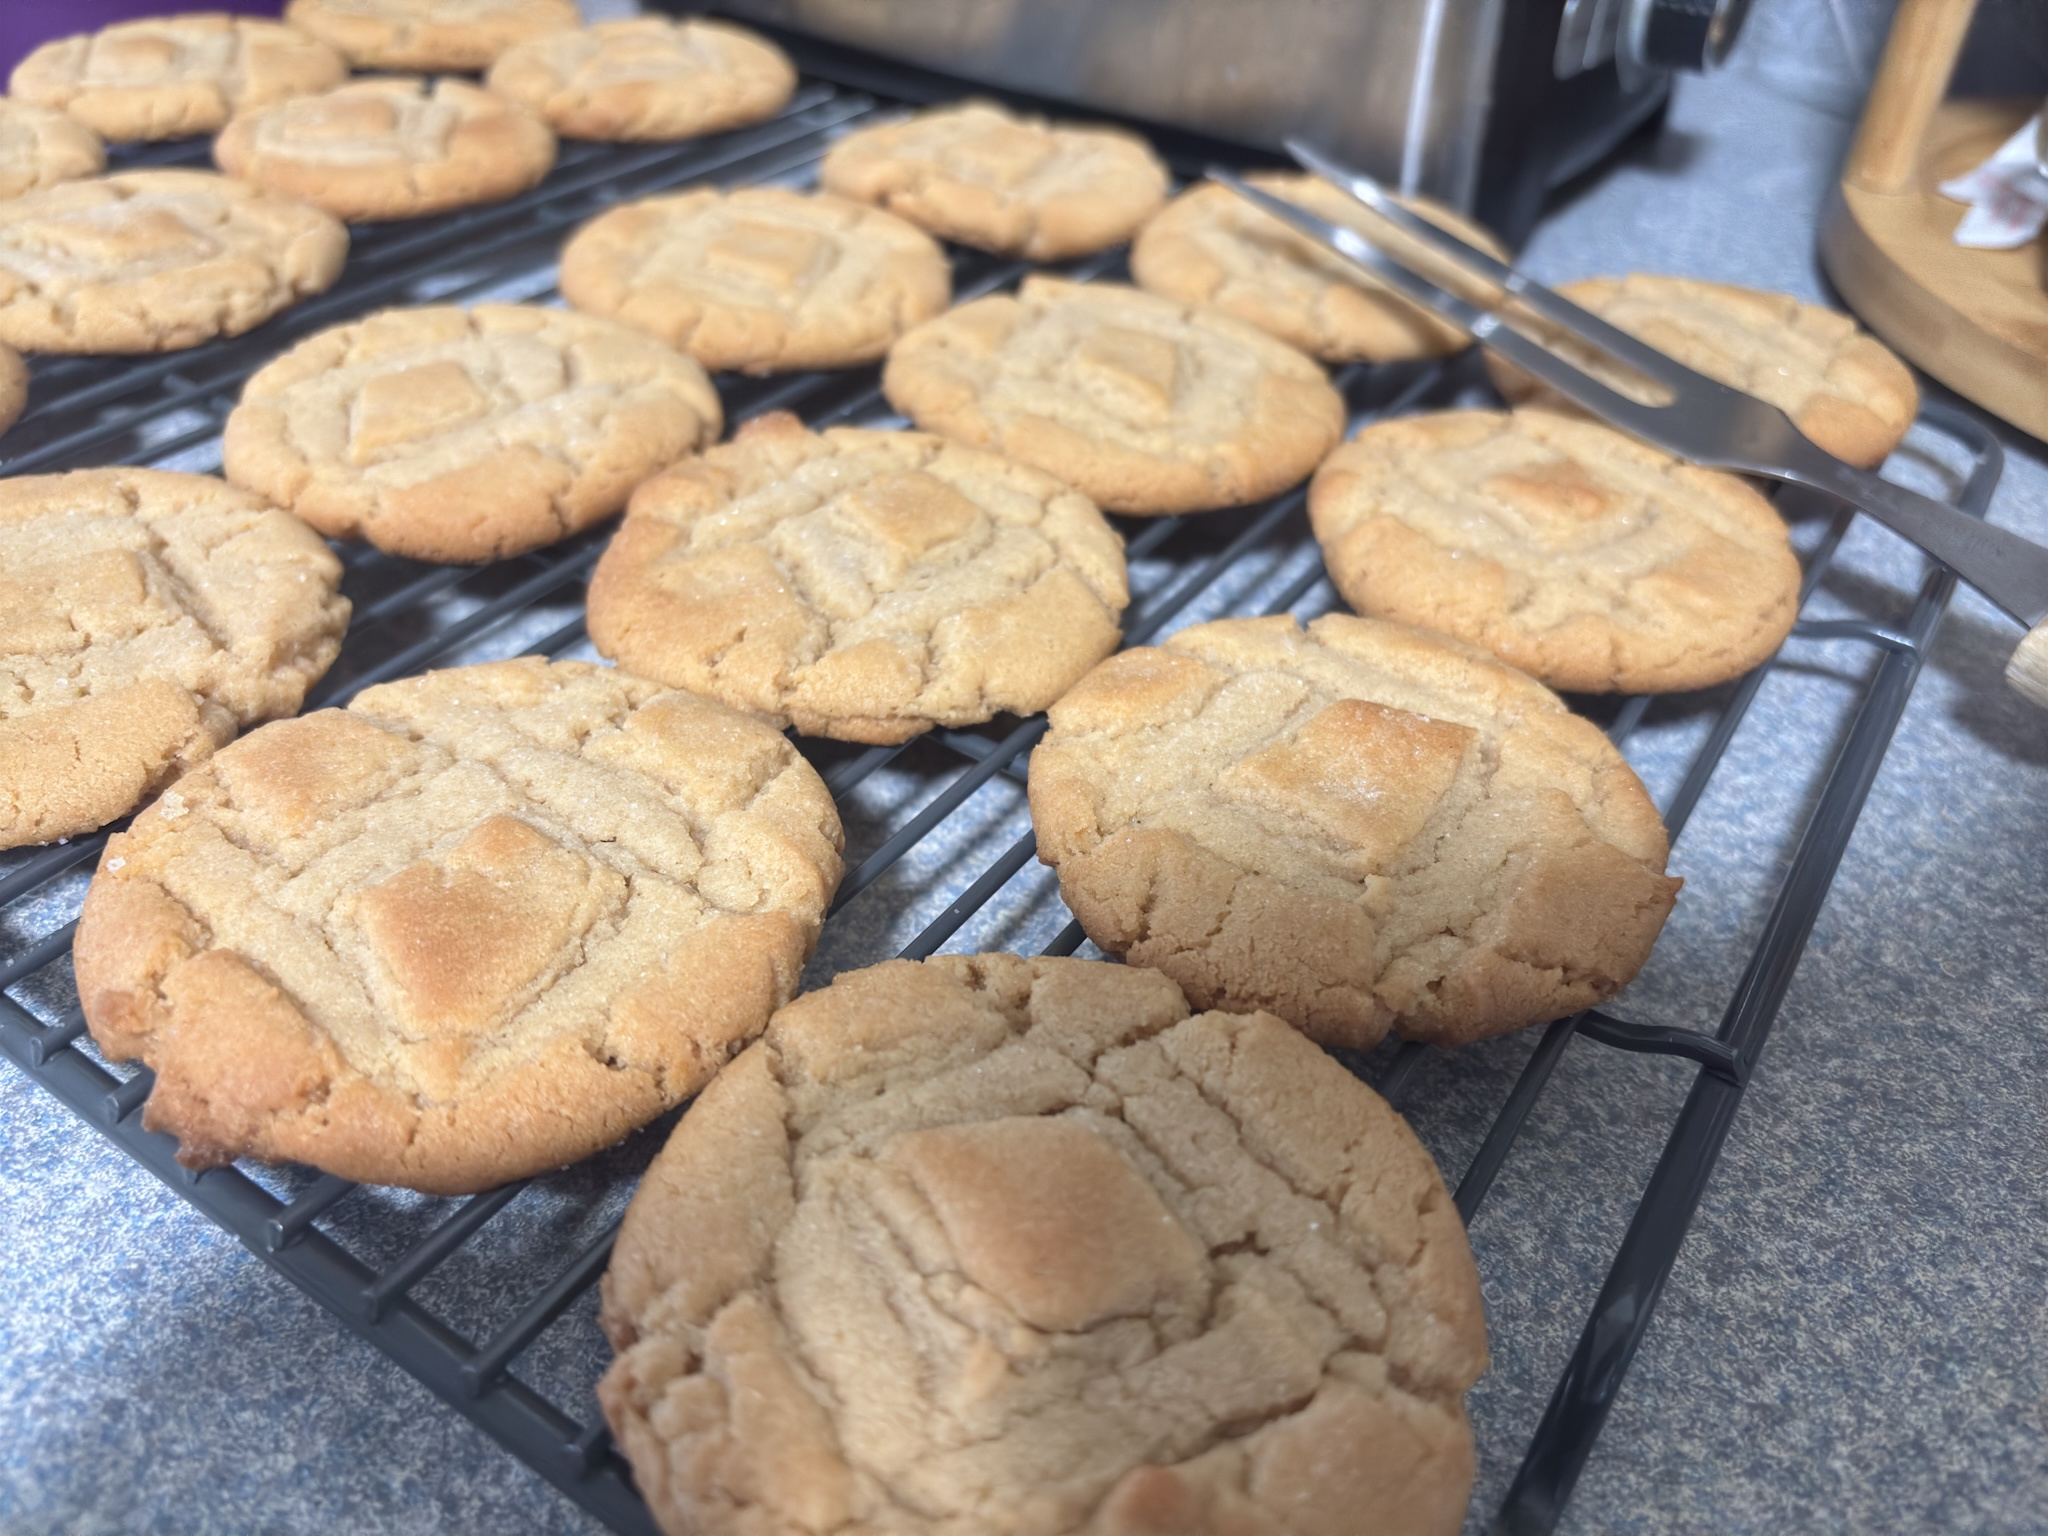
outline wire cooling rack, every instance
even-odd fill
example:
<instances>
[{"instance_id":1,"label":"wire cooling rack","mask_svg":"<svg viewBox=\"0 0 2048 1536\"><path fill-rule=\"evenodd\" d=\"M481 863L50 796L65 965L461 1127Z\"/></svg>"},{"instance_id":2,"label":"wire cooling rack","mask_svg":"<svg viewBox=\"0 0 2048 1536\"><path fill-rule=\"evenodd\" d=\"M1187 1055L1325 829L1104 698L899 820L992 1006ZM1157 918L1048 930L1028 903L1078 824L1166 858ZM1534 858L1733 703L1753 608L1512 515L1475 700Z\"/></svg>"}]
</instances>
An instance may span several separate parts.
<instances>
[{"instance_id":1,"label":"wire cooling rack","mask_svg":"<svg viewBox=\"0 0 2048 1536\"><path fill-rule=\"evenodd\" d=\"M626 1198L674 1116L582 1166L456 1202L363 1187L306 1170L242 1165L195 1174L176 1166L172 1139L140 1128L150 1073L104 1062L87 1035L70 976L71 930L105 833L0 855L0 1046L16 1065L309 1295L616 1532L639 1536L655 1527L597 1413L591 1387L609 1357L594 1324L594 1296ZM1802 618L1797 635L1874 652L1821 759L1800 766L1817 787L1785 845L1762 862L1746 959L1714 1032L1587 1013L1548 1026L1498 1106L1458 1138L1477 1149L1455 1175L1457 1208L1471 1222L1574 1039L1691 1064L1691 1086L1617 1250L1588 1260L1607 1276L1539 1422L1516 1431L1524 1453L1491 1527L1533 1534L1555 1526L1645 1331L1955 582L1931 569L1894 628L1860 618ZM247 374L310 331L388 304L554 299L554 257L568 232L614 202L703 181L806 183L831 137L891 104L814 78L774 122L688 145L624 148L569 144L549 180L516 201L438 219L360 230L340 284L244 337L150 359L42 359L34 370L29 413L0 442L0 472L13 475L119 463L216 469L221 424ZM898 953L919 959L947 945L1071 954L1084 944L1035 854L1021 787L1043 716L866 749L804 739L847 823L849 866L805 983ZM342 545L354 618L341 657L306 707L343 702L362 686L428 668L515 654L587 655L582 589L607 529L490 567L435 567ZM1297 492L1240 512L1120 521L1133 571L1126 644L1225 613L1316 613L1335 606ZM1578 700L1620 746L1674 710L1696 725L1663 813L1676 842L1727 755L1776 661L1734 684L1683 699ZM814 424L891 421L874 369L720 381L730 420L791 408ZM1353 369L1339 376L1356 421L1454 397L1470 367ZM1930 405L1921 422L1963 462L1957 504L1982 516L2002 467L1995 439L1961 411ZM1779 505L1805 532L1806 593L1813 593L1850 525L1850 512L1787 492ZM1367 1057L1339 1055L1398 1106L1431 1048L1391 1044ZM1025 266L961 253L954 274L961 299L1014 284ZM1059 269L1080 279L1122 274L1116 253ZM127 164L200 162L203 145L133 156ZM1494 1327L1496 1363L1533 1346Z\"/></svg>"}]
</instances>

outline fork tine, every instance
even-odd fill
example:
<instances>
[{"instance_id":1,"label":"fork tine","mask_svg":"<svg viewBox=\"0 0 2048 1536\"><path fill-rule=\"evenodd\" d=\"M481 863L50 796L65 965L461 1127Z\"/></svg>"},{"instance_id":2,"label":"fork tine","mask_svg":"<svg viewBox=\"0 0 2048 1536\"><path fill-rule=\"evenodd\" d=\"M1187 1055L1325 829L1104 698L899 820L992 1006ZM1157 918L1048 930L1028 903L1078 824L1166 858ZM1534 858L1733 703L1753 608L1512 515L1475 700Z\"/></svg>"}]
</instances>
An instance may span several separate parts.
<instances>
[{"instance_id":1,"label":"fork tine","mask_svg":"<svg viewBox=\"0 0 2048 1536\"><path fill-rule=\"evenodd\" d=\"M1630 400L1506 324L1501 317L1441 288L1392 259L1358 232L1248 184L1225 168L1211 166L1207 175L1264 211L1303 232L1318 243L1376 277L1403 296L1465 330L1515 364L1553 386L1588 409L1629 430L1654 441L1662 440L1657 414L1661 409Z\"/></svg>"},{"instance_id":2,"label":"fork tine","mask_svg":"<svg viewBox=\"0 0 2048 1536\"><path fill-rule=\"evenodd\" d=\"M1298 138L1288 138L1284 147L1304 168L1365 204L1381 217L1445 257L1495 283L1561 329L1603 350L1637 371L1678 392L1694 386L1694 381L1725 388L1692 370L1454 234L1427 221L1396 201L1376 180L1329 157Z\"/></svg>"}]
</instances>

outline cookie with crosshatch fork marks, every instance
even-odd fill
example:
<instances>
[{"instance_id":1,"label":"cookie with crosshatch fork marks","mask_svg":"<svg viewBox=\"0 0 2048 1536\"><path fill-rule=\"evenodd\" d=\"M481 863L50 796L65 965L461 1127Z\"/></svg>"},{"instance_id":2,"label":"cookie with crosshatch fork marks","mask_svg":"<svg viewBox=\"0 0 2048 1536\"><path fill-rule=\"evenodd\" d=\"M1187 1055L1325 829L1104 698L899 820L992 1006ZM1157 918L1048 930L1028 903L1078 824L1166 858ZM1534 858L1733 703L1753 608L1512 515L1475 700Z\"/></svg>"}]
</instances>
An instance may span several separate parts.
<instances>
[{"instance_id":1,"label":"cookie with crosshatch fork marks","mask_svg":"<svg viewBox=\"0 0 2048 1536\"><path fill-rule=\"evenodd\" d=\"M167 169L126 172L66 182L0 201L0 340L30 353L147 353L190 347L218 335L239 335L295 301L328 288L340 273L348 248L348 233L336 218L310 205L227 177L199 171Z\"/></svg>"},{"instance_id":2,"label":"cookie with crosshatch fork marks","mask_svg":"<svg viewBox=\"0 0 2048 1536\"><path fill-rule=\"evenodd\" d=\"M959 306L910 332L892 348L884 374L884 391L919 427L1015 458L1062 477L1108 511L1150 514L1211 510L1260 499L1300 482L1341 438L1345 402L1315 362L1277 338L1215 309L1185 305L1120 284L1073 282L1033 275L1013 294L997 294Z\"/></svg>"},{"instance_id":3,"label":"cookie with crosshatch fork marks","mask_svg":"<svg viewBox=\"0 0 2048 1536\"><path fill-rule=\"evenodd\" d=\"M237 115L214 141L215 160L229 174L312 203L350 222L408 218L507 199L538 184L553 165L557 146L553 134L538 116L521 104L458 79L379 78L351 81L329 91Z\"/></svg>"},{"instance_id":4,"label":"cookie with crosshatch fork marks","mask_svg":"<svg viewBox=\"0 0 2048 1536\"><path fill-rule=\"evenodd\" d=\"M46 842L95 829L123 815L257 721L292 713L337 655L351 607L338 593L341 564L315 533L281 510L214 477L129 467L0 479L0 848Z\"/></svg>"},{"instance_id":5,"label":"cookie with crosshatch fork marks","mask_svg":"<svg viewBox=\"0 0 2048 1536\"><path fill-rule=\"evenodd\" d=\"M790 1004L689 1110L633 1197L604 1283L603 1323L618 1353L598 1392L655 1518L674 1536L749 1536L772 1531L1067 1536L1449 1536L1466 1513L1474 1464L1462 1397L1486 1364L1479 1282L1457 1212L1423 1146L1377 1094L1273 1016L1197 1013L1159 972L1098 962L986 954L884 964L848 974Z\"/></svg>"},{"instance_id":6,"label":"cookie with crosshatch fork marks","mask_svg":"<svg viewBox=\"0 0 2048 1536\"><path fill-rule=\"evenodd\" d=\"M461 562L503 558L568 536L617 511L642 479L717 437L723 420L717 394L698 365L627 325L540 306L479 305L390 310L317 333L251 376L225 426L224 461L227 477L269 496L330 537L363 538L388 551L420 559Z\"/></svg>"},{"instance_id":7,"label":"cookie with crosshatch fork marks","mask_svg":"<svg viewBox=\"0 0 2048 1536\"><path fill-rule=\"evenodd\" d=\"M1120 539L1088 500L1049 474L924 433L839 428L815 434L780 411L749 422L732 441L643 484L590 582L589 627L598 648L628 667L812 734L873 743L898 743L937 724L962 725L1041 710L1116 645L1128 588Z\"/></svg>"},{"instance_id":8,"label":"cookie with crosshatch fork marks","mask_svg":"<svg viewBox=\"0 0 2048 1536\"><path fill-rule=\"evenodd\" d=\"M256 730L185 778L108 845L84 905L75 950L79 995L95 1039L112 1059L142 1058L157 1073L145 1123L174 1134L189 1166L246 1156L304 1162L344 1177L447 1194L481 1189L588 1156L696 1092L793 992L841 872L839 820L821 779L776 730L712 702L599 666L528 659L443 671L367 689L349 704Z\"/></svg>"},{"instance_id":9,"label":"cookie with crosshatch fork marks","mask_svg":"<svg viewBox=\"0 0 2048 1536\"><path fill-rule=\"evenodd\" d=\"M820 166L820 183L826 190L883 207L940 236L979 248L1038 261L1058 261L1087 254L1127 240L1165 201L1170 176L1147 144L1134 134L1098 125L1060 124L1014 115L992 102L973 101L931 109L906 119L855 131L831 147Z\"/></svg>"},{"instance_id":10,"label":"cookie with crosshatch fork marks","mask_svg":"<svg viewBox=\"0 0 2048 1536\"><path fill-rule=\"evenodd\" d=\"M1030 799L1040 858L1057 869L1063 897L1098 946L1172 975L1197 1007L1272 1011L1325 1044L1368 1049L1392 1029L1407 1037L1452 1045L1573 1013L1613 995L1641 969L1681 883L1666 876L1667 834L1640 781L1603 734L1537 682L1458 641L1402 625L1330 614L1302 629L1291 617L1225 620L1184 629L1159 647L1125 651L1099 666L1050 709L1051 730L1030 761Z\"/></svg>"},{"instance_id":11,"label":"cookie with crosshatch fork marks","mask_svg":"<svg viewBox=\"0 0 2048 1536\"><path fill-rule=\"evenodd\" d=\"M908 328L945 310L951 291L950 269L941 248L925 233L888 213L827 193L807 194L774 187L744 187L729 191L705 187L613 208L579 230L562 253L560 288L577 309L615 318L650 332L711 368L759 373L788 369L847 367L876 360Z\"/></svg>"},{"instance_id":12,"label":"cookie with crosshatch fork marks","mask_svg":"<svg viewBox=\"0 0 2048 1536\"><path fill-rule=\"evenodd\" d=\"M38 48L15 67L8 86L13 99L61 110L113 141L168 139L217 131L236 113L333 86L347 76L347 64L334 49L294 27L258 18L202 13L117 22L95 33L59 38Z\"/></svg>"}]
</instances>

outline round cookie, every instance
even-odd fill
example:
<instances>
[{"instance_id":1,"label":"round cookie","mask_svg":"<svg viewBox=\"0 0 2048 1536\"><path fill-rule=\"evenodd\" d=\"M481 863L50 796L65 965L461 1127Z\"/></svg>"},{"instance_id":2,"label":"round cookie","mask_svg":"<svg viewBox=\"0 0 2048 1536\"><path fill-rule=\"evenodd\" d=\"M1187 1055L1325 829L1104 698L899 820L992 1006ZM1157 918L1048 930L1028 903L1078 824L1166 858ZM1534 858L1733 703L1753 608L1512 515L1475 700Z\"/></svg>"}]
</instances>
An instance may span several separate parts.
<instances>
[{"instance_id":1,"label":"round cookie","mask_svg":"<svg viewBox=\"0 0 2048 1536\"><path fill-rule=\"evenodd\" d=\"M234 114L333 86L348 75L347 63L334 49L294 27L273 21L214 13L198 13L115 23L95 33L60 38L35 49L13 69L9 94L22 101L64 111L111 141L170 139L215 132Z\"/></svg>"},{"instance_id":2,"label":"round cookie","mask_svg":"<svg viewBox=\"0 0 2048 1536\"><path fill-rule=\"evenodd\" d=\"M29 352L142 353L186 348L220 335L239 335L290 304L330 287L342 269L349 243L343 224L317 208L226 177L198 171L149 169L66 183L0 201L0 341Z\"/></svg>"},{"instance_id":3,"label":"round cookie","mask_svg":"<svg viewBox=\"0 0 2048 1536\"><path fill-rule=\"evenodd\" d=\"M1375 423L1326 459L1310 484L1309 513L1335 586L1359 613L1448 633L1487 650L1554 688L1588 692L1656 692L1702 688L1749 671L1776 651L1796 619L1802 577L1785 525L1768 501L1742 478L1686 464L1597 422L1525 407L1514 412L1452 411Z\"/></svg>"},{"instance_id":4,"label":"round cookie","mask_svg":"<svg viewBox=\"0 0 2048 1536\"><path fill-rule=\"evenodd\" d=\"M732 442L679 465L635 491L627 517L590 579L589 633L600 651L628 668L810 734L873 743L902 742L936 724L965 725L1005 712L1035 714L1115 647L1128 594L1121 542L1091 503L1048 474L922 433L842 429L814 435L792 414L773 413L748 423Z\"/></svg>"},{"instance_id":5,"label":"round cookie","mask_svg":"<svg viewBox=\"0 0 2048 1536\"><path fill-rule=\"evenodd\" d=\"M950 266L937 242L898 218L839 197L748 186L730 192L706 187L616 207L581 228L563 250L559 286L567 301L580 309L624 320L689 353L709 369L751 372L853 366L878 360L907 329L944 311L951 296Z\"/></svg>"},{"instance_id":6,"label":"round cookie","mask_svg":"<svg viewBox=\"0 0 2048 1536\"><path fill-rule=\"evenodd\" d=\"M1918 389L1906 365L1846 315L1778 293L1692 279L1636 273L1620 278L1592 278L1558 286L1560 294L1710 378L1777 405L1816 444L1853 465L1871 467L1881 463L1910 427L1918 411ZM1497 387L1511 401L1576 413L1577 406L1489 352L1486 365ZM1558 337L1548 343L1587 372L1632 398L1644 396L1635 376L1570 338Z\"/></svg>"},{"instance_id":7,"label":"round cookie","mask_svg":"<svg viewBox=\"0 0 2048 1536\"><path fill-rule=\"evenodd\" d=\"M385 550L418 559L467 563L502 558L566 537L619 510L640 480L717 438L722 425L719 399L699 366L630 327L549 307L490 305L389 310L315 334L250 377L224 431L224 470L228 478L270 497L329 537L362 538Z\"/></svg>"},{"instance_id":8,"label":"round cookie","mask_svg":"<svg viewBox=\"0 0 2048 1536\"><path fill-rule=\"evenodd\" d=\"M177 1136L187 1166L213 1166L243 1155L307 1163L343 1177L448 1194L484 1189L588 1156L695 1093L793 992L841 870L841 827L822 781L778 732L723 707L604 667L527 659L426 674L365 690L344 710L324 710L253 732L183 779L108 845L84 904L74 951L80 1000L95 1040L111 1059L141 1058L157 1073L144 1123Z\"/></svg>"},{"instance_id":9,"label":"round cookie","mask_svg":"<svg viewBox=\"0 0 2048 1536\"><path fill-rule=\"evenodd\" d=\"M820 183L826 190L883 207L940 236L974 247L1037 261L1055 261L1088 254L1125 241L1165 203L1170 175L1141 137L1110 128L1074 126L1015 116L991 102L974 101L930 110L905 120L856 131L830 148L820 167Z\"/></svg>"},{"instance_id":10,"label":"round cookie","mask_svg":"<svg viewBox=\"0 0 2048 1536\"><path fill-rule=\"evenodd\" d=\"M673 1536L744 1536L755 1532L1026 1533L1036 1536L1449 1536L1465 1516L1475 1464L1462 1398L1487 1363L1480 1285L1465 1234L1439 1174L1410 1129L1377 1094L1271 1015L1198 1014L1160 973L1087 961L986 954L875 965L792 1002L686 1113L629 1205L604 1283L601 1321L619 1354L598 1387L605 1414L658 1523Z\"/></svg>"},{"instance_id":11,"label":"round cookie","mask_svg":"<svg viewBox=\"0 0 2048 1536\"><path fill-rule=\"evenodd\" d=\"M1345 403L1314 361L1241 320L1111 283L1078 284L1034 274L1015 295L997 294L958 307L908 333L891 351L883 379L887 399L920 427L1004 454L1055 473L1111 512L1154 514L1209 510L1257 500L1300 482L1342 437Z\"/></svg>"},{"instance_id":12,"label":"round cookie","mask_svg":"<svg viewBox=\"0 0 2048 1536\"><path fill-rule=\"evenodd\" d=\"M788 103L797 82L796 70L778 47L744 28L707 20L642 16L546 35L514 46L499 57L487 76L490 89L528 106L563 137L615 141L665 141L726 130L771 117Z\"/></svg>"},{"instance_id":13,"label":"round cookie","mask_svg":"<svg viewBox=\"0 0 2048 1536\"><path fill-rule=\"evenodd\" d=\"M12 198L36 189L100 173L105 167L105 150L97 133L65 112L0 96L0 199Z\"/></svg>"},{"instance_id":14,"label":"round cookie","mask_svg":"<svg viewBox=\"0 0 2048 1536\"><path fill-rule=\"evenodd\" d=\"M304 97L236 117L214 142L215 161L229 174L305 200L351 222L408 218L509 198L540 183L555 162L555 137L538 117L518 103L457 79L390 79L359 80L317 96Z\"/></svg>"},{"instance_id":15,"label":"round cookie","mask_svg":"<svg viewBox=\"0 0 2048 1536\"><path fill-rule=\"evenodd\" d=\"M120 467L0 480L0 849L44 842L100 828L207 758L250 723L294 712L337 654L351 605L337 594L341 565L320 538L293 517L210 476Z\"/></svg>"},{"instance_id":16,"label":"round cookie","mask_svg":"<svg viewBox=\"0 0 2048 1536\"><path fill-rule=\"evenodd\" d=\"M356 68L426 72L486 70L506 49L544 34L580 26L582 17L575 0L289 0L285 20L336 48Z\"/></svg>"},{"instance_id":17,"label":"round cookie","mask_svg":"<svg viewBox=\"0 0 2048 1536\"><path fill-rule=\"evenodd\" d=\"M1057 868L1062 895L1096 945L1173 976L1197 1007L1272 1011L1325 1044L1369 1049L1391 1029L1409 1038L1454 1045L1573 1013L1611 997L1641 969L1681 883L1664 875L1667 835L1641 783L1602 733L1537 682L1452 639L1396 624L1331 614L1302 629L1289 617L1217 621L1178 632L1161 647L1124 651L1095 669L1049 710L1052 729L1030 762L1030 799L1040 858Z\"/></svg>"},{"instance_id":18,"label":"round cookie","mask_svg":"<svg viewBox=\"0 0 2048 1536\"><path fill-rule=\"evenodd\" d=\"M1239 318L1326 362L1392 362L1448 355L1469 346L1470 335L1399 296L1374 277L1332 254L1220 184L1204 183L1185 191L1145 225L1132 245L1129 267L1138 286L1182 303L1207 304ZM1400 255L1403 243L1397 232L1376 221L1344 193L1315 176L1262 173L1246 177L1251 184L1369 236ZM1504 260L1508 254L1487 232L1437 203L1406 198L1403 205Z\"/></svg>"}]
</instances>

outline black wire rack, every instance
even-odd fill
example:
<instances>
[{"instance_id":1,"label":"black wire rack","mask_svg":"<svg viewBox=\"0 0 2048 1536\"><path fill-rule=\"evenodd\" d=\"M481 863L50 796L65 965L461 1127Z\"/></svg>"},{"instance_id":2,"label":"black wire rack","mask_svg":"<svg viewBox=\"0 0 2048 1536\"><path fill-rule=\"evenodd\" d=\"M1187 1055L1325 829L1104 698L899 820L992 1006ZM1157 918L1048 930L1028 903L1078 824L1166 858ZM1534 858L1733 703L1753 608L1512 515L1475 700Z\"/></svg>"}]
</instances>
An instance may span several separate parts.
<instances>
[{"instance_id":1,"label":"black wire rack","mask_svg":"<svg viewBox=\"0 0 2048 1536\"><path fill-rule=\"evenodd\" d=\"M673 1117L579 1169L461 1200L401 1204L332 1176L246 1164L195 1174L176 1165L172 1139L140 1128L151 1073L105 1062L93 1048L70 981L69 947L86 876L109 832L0 855L0 1048L23 1071L306 1293L617 1533L640 1536L656 1529L600 1419L588 1385L606 1362L589 1315L624 1200ZM1955 582L1932 568L1896 629L1858 619L1804 619L1795 633L1876 653L1826 761L1811 765L1820 787L1774 879L1766 917L1715 1032L1648 1025L1593 1011L1549 1025L1458 1176L1456 1206L1470 1223L1574 1037L1694 1064L1692 1085L1492 1528L1522 1534L1554 1528L1641 1342ZM805 182L833 135L889 107L868 75L857 92L811 77L777 120L717 138L641 149L569 144L548 181L516 201L441 218L360 230L340 284L243 337L149 359L41 359L33 373L30 410L0 443L0 473L14 475L119 463L215 468L222 422L247 374L310 331L388 304L554 299L554 257L573 228L617 201L694 183ZM1046 728L1042 716L868 749L804 740L848 822L850 863L812 970L932 954L962 932L984 937L999 907L1058 903L1019 806L1029 750ZM610 530L487 567L438 567L342 546L354 618L341 657L306 707L336 703L377 681L491 655L572 653L585 646L581 588ZM1251 612L1312 614L1334 604L1297 492L1235 513L1122 521L1134 582L1125 643L1138 645L1192 619ZM719 382L731 421L781 407L817 423L890 420L872 369ZM1662 813L1678 839L1776 662L1684 706L1706 716L1704 733ZM1458 368L1352 369L1338 377L1359 420L1450 397ZM1922 421L1970 462L1957 504L1981 517L2002 469L1996 440L1964 412L1930 404ZM1805 560L1808 595L1828 568L1853 514L1788 492L1780 508L1825 525ZM1429 1048L1408 1043L1345 1061L1397 1105ZM519 1279L482 1308L464 1291L462 1256L510 1241L498 1267ZM1671 700L1580 701L1619 745ZM961 298L1014 284L1025 266L962 253L954 275ZM574 1207L551 1241L528 1250L508 1214L524 1199ZM1115 253L1061 269L1082 279L1120 272ZM193 163L204 149L186 144L127 162ZM1070 921L1042 952L1068 955L1084 942ZM919 922L906 944L882 913ZM924 868L924 853L951 839L960 846ZM1495 1334L1497 1360L1519 1344Z\"/></svg>"}]
</instances>

